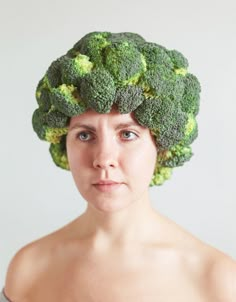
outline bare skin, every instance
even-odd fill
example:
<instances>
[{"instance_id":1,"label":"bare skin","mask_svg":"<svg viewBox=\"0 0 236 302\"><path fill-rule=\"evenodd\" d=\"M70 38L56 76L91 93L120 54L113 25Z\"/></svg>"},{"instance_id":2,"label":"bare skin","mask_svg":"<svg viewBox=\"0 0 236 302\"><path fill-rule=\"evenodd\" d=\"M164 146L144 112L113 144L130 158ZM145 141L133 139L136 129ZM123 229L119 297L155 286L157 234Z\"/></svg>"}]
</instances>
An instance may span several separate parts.
<instances>
[{"instance_id":1,"label":"bare skin","mask_svg":"<svg viewBox=\"0 0 236 302\"><path fill-rule=\"evenodd\" d=\"M136 302L173 302L189 302L233 302L233 288L232 292L232 300L222 299L218 293L217 283L211 283L214 266L221 261L234 266L234 261L221 252L197 239L170 220L156 212L157 223L158 229L161 223L165 233L162 240L153 239L141 244L132 243L121 246L117 245L104 249L95 246L94 238L84 236L83 232L78 233L78 229L83 229L83 215L59 230L28 245L21 250L13 261L11 266L17 266L16 262L20 262L23 269L18 271L19 276L14 275L19 287L28 290L13 290L10 266L5 289L5 294L15 302L56 302L60 301L65 302L79 301L88 302L121 302L125 301ZM14 298L13 292L18 295L18 299ZM159 229L155 231L159 234Z\"/></svg>"},{"instance_id":2,"label":"bare skin","mask_svg":"<svg viewBox=\"0 0 236 302\"><path fill-rule=\"evenodd\" d=\"M13 259L8 270L5 286L5 293L13 302L170 302L236 302L236 265L234 260L194 237L172 221L152 208L148 188L155 164L157 151L149 130L135 123L131 115L126 114L122 115L114 111L108 114L98 114L94 112L88 112L72 119L67 137L67 149L70 167L77 188L88 204L85 213L59 230L33 242L20 250ZM114 180L120 184L115 190L97 184L100 179Z\"/></svg>"}]
</instances>

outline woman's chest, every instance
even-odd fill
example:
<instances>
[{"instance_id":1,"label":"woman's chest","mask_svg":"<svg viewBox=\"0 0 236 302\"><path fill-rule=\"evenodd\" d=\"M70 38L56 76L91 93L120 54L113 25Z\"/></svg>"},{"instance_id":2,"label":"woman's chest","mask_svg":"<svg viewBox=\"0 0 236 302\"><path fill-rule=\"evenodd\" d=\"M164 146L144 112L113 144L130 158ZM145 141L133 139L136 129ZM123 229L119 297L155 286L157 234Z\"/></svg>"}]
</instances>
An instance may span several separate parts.
<instances>
[{"instance_id":1,"label":"woman's chest","mask_svg":"<svg viewBox=\"0 0 236 302\"><path fill-rule=\"evenodd\" d=\"M56 302L127 302L125 301L134 302L188 302L208 302L204 288L201 284L183 269L182 271L177 270L176 267L167 264L157 268L153 263L153 266L141 267L138 269L129 269L118 263L111 264L110 261L101 265L87 265L81 263L79 267L69 268L63 271L52 272L41 281L37 295L38 299L31 302L40 302L45 301Z\"/></svg>"}]
</instances>

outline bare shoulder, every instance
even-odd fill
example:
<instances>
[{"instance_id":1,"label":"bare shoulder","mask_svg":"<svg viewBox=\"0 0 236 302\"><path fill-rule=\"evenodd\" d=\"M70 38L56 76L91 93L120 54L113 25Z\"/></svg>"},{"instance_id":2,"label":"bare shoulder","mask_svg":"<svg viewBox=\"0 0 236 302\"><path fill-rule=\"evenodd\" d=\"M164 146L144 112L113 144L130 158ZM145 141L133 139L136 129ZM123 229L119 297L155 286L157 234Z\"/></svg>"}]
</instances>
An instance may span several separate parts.
<instances>
[{"instance_id":1,"label":"bare shoulder","mask_svg":"<svg viewBox=\"0 0 236 302\"><path fill-rule=\"evenodd\" d=\"M196 257L189 258L191 259L198 260L190 262L194 264L192 267L196 268L197 275L201 281L202 288L205 288L205 294L209 297L209 301L220 302L232 302L236 301L236 261L228 255L212 246L205 243L199 240L194 247L195 247L195 252L192 254Z\"/></svg>"},{"instance_id":2,"label":"bare shoulder","mask_svg":"<svg viewBox=\"0 0 236 302\"><path fill-rule=\"evenodd\" d=\"M15 254L10 263L7 271L4 290L7 297L14 301L15 300L17 301L25 298L35 275L38 265L34 265L38 262L36 261L37 257L37 251L35 243L31 243L21 248L21 249Z\"/></svg>"},{"instance_id":3,"label":"bare shoulder","mask_svg":"<svg viewBox=\"0 0 236 302\"><path fill-rule=\"evenodd\" d=\"M36 240L22 247L14 256L10 262L8 268L6 276L5 283L4 291L6 295L10 300L17 301L28 301L28 295L30 291L34 284L36 284L41 274L43 274L47 269L49 263L49 259L48 255L53 253L53 243L56 240L58 231L50 234Z\"/></svg>"},{"instance_id":4,"label":"bare shoulder","mask_svg":"<svg viewBox=\"0 0 236 302\"><path fill-rule=\"evenodd\" d=\"M180 245L183 249L186 262L189 273L189 276L193 276L194 280L198 280L198 283L209 298L209 301L220 302L236 302L236 261L228 255L214 247L202 241L201 240L180 227L175 225L175 229L179 231L176 234L176 238L182 238Z\"/></svg>"},{"instance_id":5,"label":"bare shoulder","mask_svg":"<svg viewBox=\"0 0 236 302\"><path fill-rule=\"evenodd\" d=\"M64 251L65 241L69 238L68 234L71 234L71 226L75 222L73 221L58 229L22 247L14 256L10 262L7 272L5 282L4 292L9 299L15 301L29 301L28 296L34 287L34 286L38 284L41 277L47 273L50 269L50 264L57 254L64 256Z\"/></svg>"},{"instance_id":6,"label":"bare shoulder","mask_svg":"<svg viewBox=\"0 0 236 302\"><path fill-rule=\"evenodd\" d=\"M214 253L209 265L207 274L208 278L207 284L212 297L214 297L214 301L225 302L232 302L236 301L236 261L229 256L219 251Z\"/></svg>"}]
</instances>

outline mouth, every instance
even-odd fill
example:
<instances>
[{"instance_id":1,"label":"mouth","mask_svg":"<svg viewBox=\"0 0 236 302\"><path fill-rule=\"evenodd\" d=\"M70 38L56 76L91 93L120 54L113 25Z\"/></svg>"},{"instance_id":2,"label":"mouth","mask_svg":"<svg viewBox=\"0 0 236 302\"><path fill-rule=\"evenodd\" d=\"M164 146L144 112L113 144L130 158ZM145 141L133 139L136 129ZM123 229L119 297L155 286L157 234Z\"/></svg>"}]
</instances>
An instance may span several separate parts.
<instances>
[{"instance_id":1,"label":"mouth","mask_svg":"<svg viewBox=\"0 0 236 302\"><path fill-rule=\"evenodd\" d=\"M99 191L104 192L110 192L118 189L123 184L121 183L120 183L112 181L101 181L103 182L99 182L92 185Z\"/></svg>"},{"instance_id":2,"label":"mouth","mask_svg":"<svg viewBox=\"0 0 236 302\"><path fill-rule=\"evenodd\" d=\"M119 183L119 182L109 179L101 179L97 181L93 184L101 184L102 186L102 184L106 185Z\"/></svg>"}]
</instances>

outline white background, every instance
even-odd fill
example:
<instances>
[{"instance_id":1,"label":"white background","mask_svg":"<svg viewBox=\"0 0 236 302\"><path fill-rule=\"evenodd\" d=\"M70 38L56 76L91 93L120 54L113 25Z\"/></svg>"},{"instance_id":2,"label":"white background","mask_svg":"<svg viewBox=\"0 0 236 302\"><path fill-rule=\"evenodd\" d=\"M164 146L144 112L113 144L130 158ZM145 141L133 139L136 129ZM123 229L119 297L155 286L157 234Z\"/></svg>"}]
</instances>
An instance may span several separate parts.
<instances>
[{"instance_id":1,"label":"white background","mask_svg":"<svg viewBox=\"0 0 236 302\"><path fill-rule=\"evenodd\" d=\"M200 0L196 1L186 0L171 1L145 0L94 1L88 0L81 1L69 0L65 1L33 0L0 1L0 126L1 131L0 154L0 287L4 285L4 280L8 264L13 255L24 245L59 228L79 215L84 211L86 204L77 191L69 173L54 166L48 151L49 144L38 139L31 126L31 115L37 105L34 95L36 86L51 62L62 55L87 33L93 31L105 31L118 32L127 31L140 33L146 40L155 42L168 48L180 50L188 59L190 64L189 71L195 74L200 80L202 86L201 109L198 119L199 127L199 137L193 144L194 157L181 168L176 168L171 179L162 186L150 189L153 206L202 240L236 259L236 155L236 129L235 125L236 107L236 1Z\"/></svg>"}]
</instances>

